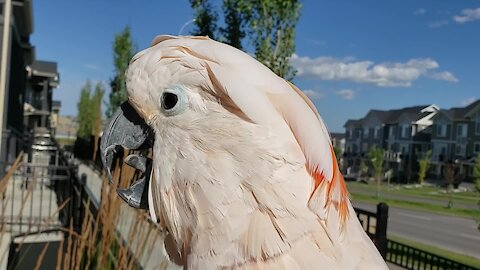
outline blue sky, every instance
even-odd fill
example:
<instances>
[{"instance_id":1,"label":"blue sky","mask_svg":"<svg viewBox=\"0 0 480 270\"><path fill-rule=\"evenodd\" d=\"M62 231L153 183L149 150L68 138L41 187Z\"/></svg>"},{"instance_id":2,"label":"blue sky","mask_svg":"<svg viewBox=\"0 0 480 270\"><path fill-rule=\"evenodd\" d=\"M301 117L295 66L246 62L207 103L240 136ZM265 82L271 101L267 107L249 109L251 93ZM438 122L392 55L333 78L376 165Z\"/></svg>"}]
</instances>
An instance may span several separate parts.
<instances>
[{"instance_id":1,"label":"blue sky","mask_svg":"<svg viewBox=\"0 0 480 270\"><path fill-rule=\"evenodd\" d=\"M297 27L296 52L291 62L299 72L294 82L311 97L331 131L343 131L343 125L347 119L363 117L370 109L385 109L424 104L436 104L443 108L462 106L480 97L480 0L451 1L443 0L407 0L317 1L302 1L301 17ZM56 61L60 72L61 86L54 90L54 98L62 101L61 115L76 115L80 89L87 79L104 82L106 86L113 73L112 41L115 35L127 25L131 26L134 40L139 50L148 47L153 37L159 34L177 34L182 26L192 18L193 13L187 1L121 0L94 0L76 1L54 0L45 1L35 0L34 5L34 33L30 41L36 48L36 59ZM193 28L191 24L184 29L184 35Z\"/></svg>"}]
</instances>

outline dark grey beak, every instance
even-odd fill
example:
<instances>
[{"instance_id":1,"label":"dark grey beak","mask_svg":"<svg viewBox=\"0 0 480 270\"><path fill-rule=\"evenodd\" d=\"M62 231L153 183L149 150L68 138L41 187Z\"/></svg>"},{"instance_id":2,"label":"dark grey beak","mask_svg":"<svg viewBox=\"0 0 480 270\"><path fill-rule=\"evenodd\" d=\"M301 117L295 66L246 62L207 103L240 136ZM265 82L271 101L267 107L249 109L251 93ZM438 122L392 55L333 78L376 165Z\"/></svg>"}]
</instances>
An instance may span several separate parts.
<instances>
[{"instance_id":1,"label":"dark grey beak","mask_svg":"<svg viewBox=\"0 0 480 270\"><path fill-rule=\"evenodd\" d=\"M123 156L121 154L123 149L130 150L139 150L140 154L136 154L130 155L125 158L124 162L140 171L141 175L141 179L135 182L127 189L117 189L118 195L131 206L137 208L147 208L147 183L150 177L151 169L151 160L147 158L146 153L153 144L153 132L145 122L128 102L124 102L107 123L103 132L100 147L102 161L108 177L111 182L113 181L112 171L112 167L116 164L115 160Z\"/></svg>"}]
</instances>

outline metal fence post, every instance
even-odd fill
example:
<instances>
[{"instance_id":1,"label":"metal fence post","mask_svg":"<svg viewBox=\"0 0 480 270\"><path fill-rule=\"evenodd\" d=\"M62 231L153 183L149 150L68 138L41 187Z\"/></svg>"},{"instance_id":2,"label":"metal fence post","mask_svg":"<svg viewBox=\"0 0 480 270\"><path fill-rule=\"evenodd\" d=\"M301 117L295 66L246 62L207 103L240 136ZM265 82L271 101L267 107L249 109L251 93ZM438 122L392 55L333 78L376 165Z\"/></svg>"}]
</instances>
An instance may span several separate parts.
<instances>
[{"instance_id":1,"label":"metal fence post","mask_svg":"<svg viewBox=\"0 0 480 270\"><path fill-rule=\"evenodd\" d=\"M382 202L377 205L377 220L375 234L375 243L377 247L377 248L384 259L386 258L387 248L387 231L388 213L388 209L389 209L388 205Z\"/></svg>"}]
</instances>

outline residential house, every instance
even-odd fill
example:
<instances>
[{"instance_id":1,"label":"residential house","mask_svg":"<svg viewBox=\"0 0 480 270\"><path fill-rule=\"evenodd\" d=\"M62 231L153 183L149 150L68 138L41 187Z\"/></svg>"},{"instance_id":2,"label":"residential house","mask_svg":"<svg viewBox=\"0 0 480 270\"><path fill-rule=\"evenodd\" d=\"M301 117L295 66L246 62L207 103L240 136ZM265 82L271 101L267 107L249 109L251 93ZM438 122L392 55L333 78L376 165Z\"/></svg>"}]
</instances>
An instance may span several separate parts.
<instances>
[{"instance_id":1,"label":"residential house","mask_svg":"<svg viewBox=\"0 0 480 270\"><path fill-rule=\"evenodd\" d=\"M377 146L385 150L385 168L389 175L394 178L404 179L410 181L415 175L417 154L427 151L430 147L430 141L432 121L432 117L438 112L439 108L435 105L424 105L392 110L370 110L363 118L355 120L348 120L344 126L346 129L346 139L345 164L344 171L347 175L351 173L357 173L362 160L366 161L366 155L371 147Z\"/></svg>"},{"instance_id":2,"label":"residential house","mask_svg":"<svg viewBox=\"0 0 480 270\"><path fill-rule=\"evenodd\" d=\"M433 118L433 132L431 141L433 150L432 157L432 166L431 173L435 176L440 178L443 174L443 168L446 163L455 163L457 168L457 176L463 180L472 178L473 174L473 167L475 159L480 152L480 100L478 100L465 107L454 108L442 110Z\"/></svg>"},{"instance_id":3,"label":"residential house","mask_svg":"<svg viewBox=\"0 0 480 270\"><path fill-rule=\"evenodd\" d=\"M31 1L25 0L19 0L7 8L3 3L1 3L0 16L0 27L3 37L0 41L0 50L7 53L4 59L0 56L0 60L1 64L0 69L2 76L0 76L0 148L0 177L5 172L4 167L13 161L22 149L23 131L23 99L27 82L27 76L26 67L33 62L35 55L35 51L29 40L30 35L33 31L33 27L32 8ZM4 16L7 10L11 11L8 16Z\"/></svg>"}]
</instances>

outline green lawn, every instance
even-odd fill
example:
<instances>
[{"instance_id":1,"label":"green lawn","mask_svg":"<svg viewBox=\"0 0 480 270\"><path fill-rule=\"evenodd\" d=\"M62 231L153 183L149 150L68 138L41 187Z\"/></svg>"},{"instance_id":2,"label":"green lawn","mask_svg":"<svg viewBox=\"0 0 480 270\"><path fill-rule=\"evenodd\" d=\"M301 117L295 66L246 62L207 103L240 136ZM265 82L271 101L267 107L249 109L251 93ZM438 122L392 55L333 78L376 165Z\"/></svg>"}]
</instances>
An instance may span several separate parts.
<instances>
[{"instance_id":1,"label":"green lawn","mask_svg":"<svg viewBox=\"0 0 480 270\"><path fill-rule=\"evenodd\" d=\"M405 239L405 238L390 235L388 238L394 241L411 246L415 248L441 256L458 262L478 268L480 268L480 260L476 258L461 254L450 251L433 246L417 242Z\"/></svg>"},{"instance_id":2,"label":"green lawn","mask_svg":"<svg viewBox=\"0 0 480 270\"><path fill-rule=\"evenodd\" d=\"M404 195L415 196L433 199L445 199L448 195L444 193L445 189L438 187L427 186L418 188L407 188L400 186L396 185L392 185L389 187L384 184L381 187L381 193L388 194ZM480 196L475 192L462 192L460 193L452 193L451 195L453 200L461 202L476 204L480 200ZM357 182L348 182L347 185L354 188L368 190L373 192L377 189L375 184L368 184Z\"/></svg>"},{"instance_id":3,"label":"green lawn","mask_svg":"<svg viewBox=\"0 0 480 270\"><path fill-rule=\"evenodd\" d=\"M380 202L386 202L389 206L409 209L425 211L436 213L469 218L480 219L480 210L473 209L455 208L447 208L446 206L442 206L424 203L405 200L391 199L385 198L360 194L351 193L352 200L357 201L370 203L377 204Z\"/></svg>"}]
</instances>

